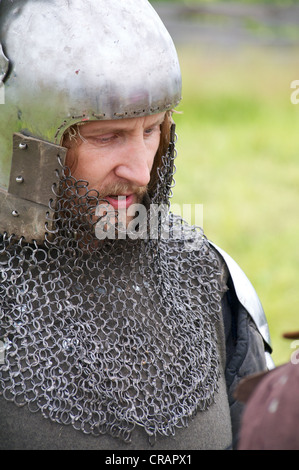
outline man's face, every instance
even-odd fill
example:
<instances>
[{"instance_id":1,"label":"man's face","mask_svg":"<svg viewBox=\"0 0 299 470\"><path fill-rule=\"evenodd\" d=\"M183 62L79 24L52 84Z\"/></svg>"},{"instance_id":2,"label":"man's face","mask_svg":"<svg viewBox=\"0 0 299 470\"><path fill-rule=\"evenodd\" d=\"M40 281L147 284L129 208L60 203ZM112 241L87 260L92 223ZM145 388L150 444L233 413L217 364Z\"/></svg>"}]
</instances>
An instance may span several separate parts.
<instances>
[{"instance_id":1,"label":"man's face","mask_svg":"<svg viewBox=\"0 0 299 470\"><path fill-rule=\"evenodd\" d=\"M70 168L72 176L78 180L86 180L89 184L89 189L94 189L98 191L101 197L108 201L115 210L126 210L133 204L140 203L145 193L150 179L150 175L156 153L158 149L160 140L160 128L166 113L160 113L154 115L136 118L105 121L94 121L80 126L80 138L73 142L68 150L66 164Z\"/></svg>"},{"instance_id":2,"label":"man's face","mask_svg":"<svg viewBox=\"0 0 299 470\"><path fill-rule=\"evenodd\" d=\"M70 144L67 154L66 165L70 168L72 176L78 180L87 180L89 189L98 191L100 198L99 207L103 207L102 211L107 211L109 216L116 211L125 215L124 223L126 227L133 218L126 213L132 204L141 203L150 180L150 175L160 141L160 127L165 117L165 112L149 116L111 121L96 121L87 123L79 127L80 131L80 136ZM113 218L109 220L113 223ZM103 199L108 202L101 201Z\"/></svg>"}]
</instances>

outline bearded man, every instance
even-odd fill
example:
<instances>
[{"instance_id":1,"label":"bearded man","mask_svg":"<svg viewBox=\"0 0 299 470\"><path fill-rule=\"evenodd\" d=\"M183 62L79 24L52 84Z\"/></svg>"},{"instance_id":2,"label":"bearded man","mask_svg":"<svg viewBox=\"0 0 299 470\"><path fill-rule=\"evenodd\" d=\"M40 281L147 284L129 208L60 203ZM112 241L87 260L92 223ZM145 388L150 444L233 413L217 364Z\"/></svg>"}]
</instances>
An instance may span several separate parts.
<instances>
[{"instance_id":1,"label":"bearded man","mask_svg":"<svg viewBox=\"0 0 299 470\"><path fill-rule=\"evenodd\" d=\"M175 139L172 111L181 99L181 74L173 42L155 11L146 0L46 0L2 0L0 5L1 33L0 70L5 89L5 104L1 105L0 126L1 201L0 392L0 447L6 449L230 449L237 438L241 407L233 397L233 391L240 377L266 368L266 358L270 348L267 324L260 302L245 275L229 256L210 243L199 228L191 227L169 210L174 171Z\"/></svg>"}]
</instances>

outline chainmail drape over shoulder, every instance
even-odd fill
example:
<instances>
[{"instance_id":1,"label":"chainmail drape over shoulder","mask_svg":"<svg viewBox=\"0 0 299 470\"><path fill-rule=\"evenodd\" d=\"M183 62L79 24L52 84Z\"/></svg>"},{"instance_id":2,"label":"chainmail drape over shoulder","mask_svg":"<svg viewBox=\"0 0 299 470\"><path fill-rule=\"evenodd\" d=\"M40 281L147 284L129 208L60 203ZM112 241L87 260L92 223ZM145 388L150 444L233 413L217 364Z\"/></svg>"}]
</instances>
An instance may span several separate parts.
<instances>
[{"instance_id":1,"label":"chainmail drape over shoulder","mask_svg":"<svg viewBox=\"0 0 299 470\"><path fill-rule=\"evenodd\" d=\"M219 261L200 230L190 227L177 217L170 217L171 232L174 227L180 227L181 237L173 238L96 240L93 234L96 192L87 190L82 197L84 183L75 181L66 169L62 169L62 182L59 206L48 209L65 213L64 218L57 216L56 230L47 237L43 246L26 243L6 234L1 237L0 340L6 357L0 367L0 390L4 397L20 406L27 405L32 412L40 412L47 418L95 435L106 433L129 441L134 426L141 425L149 436L174 434L176 427L186 426L189 418L198 411L208 409L214 400L218 385L219 369L215 324L220 318L222 290ZM159 183L151 201L168 202L173 170L172 162L166 157L159 173ZM80 198L69 196L75 194L80 185Z\"/></svg>"}]
</instances>

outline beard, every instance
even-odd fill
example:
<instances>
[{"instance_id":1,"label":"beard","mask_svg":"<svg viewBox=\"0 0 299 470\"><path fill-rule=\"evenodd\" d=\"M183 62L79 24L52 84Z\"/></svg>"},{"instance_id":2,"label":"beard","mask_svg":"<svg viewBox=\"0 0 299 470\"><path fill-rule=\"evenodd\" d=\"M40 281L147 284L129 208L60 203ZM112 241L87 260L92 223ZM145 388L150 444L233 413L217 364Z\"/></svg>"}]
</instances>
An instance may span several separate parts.
<instances>
[{"instance_id":1,"label":"beard","mask_svg":"<svg viewBox=\"0 0 299 470\"><path fill-rule=\"evenodd\" d=\"M61 185L61 196L58 209L59 217L63 224L71 228L77 233L82 233L83 238L92 238L95 236L99 241L99 226L101 229L101 240L107 233L107 238L114 238L122 232L126 232L128 225L132 222L136 215L134 211L135 205L142 205L147 206L145 202L147 193L147 186L140 187L126 182L118 182L107 185L103 185L98 189L93 188L89 190L89 185L87 181L77 180L71 177L66 179ZM111 232L112 237L108 236Z\"/></svg>"},{"instance_id":2,"label":"beard","mask_svg":"<svg viewBox=\"0 0 299 470\"><path fill-rule=\"evenodd\" d=\"M138 187L123 183L116 183L106 187L99 192L99 202L96 211L96 216L101 216L97 223L95 232L97 238L104 236L110 231L113 239L116 232L122 239L121 233L123 234L127 233L127 229L134 220L136 213L140 214L140 207L147 192L147 186L143 187ZM144 207L142 207L144 213Z\"/></svg>"}]
</instances>

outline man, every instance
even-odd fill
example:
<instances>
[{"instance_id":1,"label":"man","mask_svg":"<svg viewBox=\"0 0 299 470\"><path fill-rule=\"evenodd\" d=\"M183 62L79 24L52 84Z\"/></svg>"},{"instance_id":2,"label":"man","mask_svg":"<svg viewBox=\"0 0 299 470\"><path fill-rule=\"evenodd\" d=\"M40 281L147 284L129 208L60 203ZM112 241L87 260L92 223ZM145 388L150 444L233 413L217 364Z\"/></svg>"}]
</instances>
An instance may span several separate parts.
<instances>
[{"instance_id":1,"label":"man","mask_svg":"<svg viewBox=\"0 0 299 470\"><path fill-rule=\"evenodd\" d=\"M233 397L233 391L240 377L266 368L266 354L270 350L267 323L259 301L250 283L231 258L208 241L199 228L191 227L169 212L169 198L173 187L175 136L170 112L181 98L181 76L175 48L163 24L147 0L79 0L35 2L2 0L0 7L1 29L1 67L5 90L5 103L1 109L1 217L1 281L0 448L28 449L229 449L237 438L241 408Z\"/></svg>"}]
</instances>

